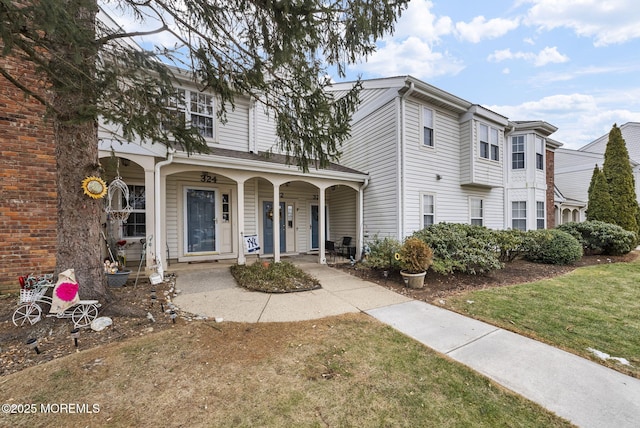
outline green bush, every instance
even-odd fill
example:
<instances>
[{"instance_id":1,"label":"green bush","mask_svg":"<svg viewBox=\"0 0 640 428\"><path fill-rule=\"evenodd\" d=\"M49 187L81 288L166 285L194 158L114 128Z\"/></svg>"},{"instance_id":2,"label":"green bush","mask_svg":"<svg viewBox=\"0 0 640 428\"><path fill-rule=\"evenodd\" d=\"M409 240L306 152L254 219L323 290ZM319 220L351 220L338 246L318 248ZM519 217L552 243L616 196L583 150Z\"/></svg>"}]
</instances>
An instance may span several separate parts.
<instances>
[{"instance_id":1,"label":"green bush","mask_svg":"<svg viewBox=\"0 0 640 428\"><path fill-rule=\"evenodd\" d=\"M483 273L504 267L498 259L499 255L498 244L493 232L484 227L465 224L445 223L439 223L416 232L412 235L424 240L434 252L432 269L438 273L447 274L458 272L473 274Z\"/></svg>"},{"instance_id":2,"label":"green bush","mask_svg":"<svg viewBox=\"0 0 640 428\"><path fill-rule=\"evenodd\" d=\"M372 268L386 270L400 270L400 262L396 260L395 255L401 249L401 243L396 239L388 237L381 239L377 236L375 236L373 241L369 245L369 252L364 262L364 264Z\"/></svg>"},{"instance_id":3,"label":"green bush","mask_svg":"<svg viewBox=\"0 0 640 428\"><path fill-rule=\"evenodd\" d=\"M557 229L551 229L547 230L534 230L527 232L525 245L528 246L526 257L531 261L540 263L564 265L574 263L582 257L583 253L582 247L578 240L568 233Z\"/></svg>"},{"instance_id":4,"label":"green bush","mask_svg":"<svg viewBox=\"0 0 640 428\"><path fill-rule=\"evenodd\" d=\"M499 253L499 260L502 262L511 262L517 258L524 256L526 249L526 232L518 230L507 229L509 230L502 230L492 231L497 242Z\"/></svg>"},{"instance_id":5,"label":"green bush","mask_svg":"<svg viewBox=\"0 0 640 428\"><path fill-rule=\"evenodd\" d=\"M617 225L600 221L588 221L579 223L572 222L558 226L557 229L564 231L570 234L579 241L583 248L585 254L622 255L630 252L635 247L637 240L636 234Z\"/></svg>"}]
</instances>

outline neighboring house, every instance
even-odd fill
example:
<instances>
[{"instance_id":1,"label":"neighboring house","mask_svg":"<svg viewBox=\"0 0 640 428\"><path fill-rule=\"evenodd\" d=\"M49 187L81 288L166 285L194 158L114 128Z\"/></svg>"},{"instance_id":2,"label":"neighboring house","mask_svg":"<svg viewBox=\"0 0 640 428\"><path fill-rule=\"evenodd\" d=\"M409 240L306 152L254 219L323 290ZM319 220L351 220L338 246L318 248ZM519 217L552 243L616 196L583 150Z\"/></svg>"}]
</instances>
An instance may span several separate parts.
<instances>
[{"instance_id":1,"label":"neighboring house","mask_svg":"<svg viewBox=\"0 0 640 428\"><path fill-rule=\"evenodd\" d=\"M344 147L341 163L368 173L371 178L364 193L364 238L389 236L400 239L430 224L441 222L452 222L482 225L494 229L512 228L526 230L554 226L553 204L547 202L553 193L553 170L546 167L553 159L553 152L560 144L547 138L556 128L542 121L511 122L504 116L464 100L412 77L396 77L363 81L362 103L353 118L352 137ZM337 94L348 89L349 82L332 86Z\"/></svg>"},{"instance_id":2,"label":"neighboring house","mask_svg":"<svg viewBox=\"0 0 640 428\"><path fill-rule=\"evenodd\" d=\"M604 154L608 140L608 133L577 150L557 148L555 155L555 180L558 191L564 198L563 202L557 205L559 224L571 221L585 221L588 201L588 190L595 165L602 169L604 161ZM621 125L620 127L629 155L635 182L635 189L639 201L640 199L640 123L632 122Z\"/></svg>"}]
</instances>

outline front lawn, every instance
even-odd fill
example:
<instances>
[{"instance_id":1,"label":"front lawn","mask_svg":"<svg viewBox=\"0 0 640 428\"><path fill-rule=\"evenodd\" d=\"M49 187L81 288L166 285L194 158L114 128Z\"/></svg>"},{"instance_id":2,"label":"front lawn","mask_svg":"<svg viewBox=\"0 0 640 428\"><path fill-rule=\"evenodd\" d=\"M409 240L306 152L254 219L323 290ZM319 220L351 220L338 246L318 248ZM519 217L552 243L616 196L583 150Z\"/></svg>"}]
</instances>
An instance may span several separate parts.
<instances>
[{"instance_id":1,"label":"front lawn","mask_svg":"<svg viewBox=\"0 0 640 428\"><path fill-rule=\"evenodd\" d=\"M640 377L640 260L627 263L610 263L580 268L568 274L551 279L525 284L460 293L447 299L446 306L461 313L536 339L604 364L625 373ZM588 348L628 360L631 365L625 365L616 360L603 360L595 356Z\"/></svg>"}]
</instances>

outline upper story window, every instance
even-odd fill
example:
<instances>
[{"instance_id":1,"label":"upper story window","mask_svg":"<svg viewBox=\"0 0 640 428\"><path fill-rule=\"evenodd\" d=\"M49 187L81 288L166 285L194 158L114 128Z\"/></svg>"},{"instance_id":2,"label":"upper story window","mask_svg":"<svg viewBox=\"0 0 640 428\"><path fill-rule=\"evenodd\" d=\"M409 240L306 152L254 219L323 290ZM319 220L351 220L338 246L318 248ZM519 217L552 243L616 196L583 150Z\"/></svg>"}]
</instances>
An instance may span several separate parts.
<instances>
[{"instance_id":1,"label":"upper story window","mask_svg":"<svg viewBox=\"0 0 640 428\"><path fill-rule=\"evenodd\" d=\"M512 169L525 169L525 135L520 135L518 136L512 136Z\"/></svg>"},{"instance_id":2,"label":"upper story window","mask_svg":"<svg viewBox=\"0 0 640 428\"><path fill-rule=\"evenodd\" d=\"M423 128L422 141L424 146L434 147L434 111L428 108L423 107L422 112L422 120Z\"/></svg>"},{"instance_id":3,"label":"upper story window","mask_svg":"<svg viewBox=\"0 0 640 428\"><path fill-rule=\"evenodd\" d=\"M498 144L499 134L497 129L490 127L484 124L479 124L480 157L497 161L499 160L499 146Z\"/></svg>"},{"instance_id":4,"label":"upper story window","mask_svg":"<svg viewBox=\"0 0 640 428\"><path fill-rule=\"evenodd\" d=\"M435 196L431 194L423 194L422 197L422 228L425 228L435 223Z\"/></svg>"},{"instance_id":5,"label":"upper story window","mask_svg":"<svg viewBox=\"0 0 640 428\"><path fill-rule=\"evenodd\" d=\"M544 170L544 152L545 148L544 141L543 139L537 136L535 137L536 157L536 168L540 170Z\"/></svg>"},{"instance_id":6,"label":"upper story window","mask_svg":"<svg viewBox=\"0 0 640 428\"><path fill-rule=\"evenodd\" d=\"M545 229L545 219L546 215L545 210L545 203L537 200L536 205L536 211L537 229Z\"/></svg>"},{"instance_id":7,"label":"upper story window","mask_svg":"<svg viewBox=\"0 0 640 428\"><path fill-rule=\"evenodd\" d=\"M205 138L211 139L215 137L215 124L214 99L212 95L202 93L197 91L193 91L182 89L177 89L175 95L167 102L167 108L174 112L175 120L181 120L198 129L199 133Z\"/></svg>"},{"instance_id":8,"label":"upper story window","mask_svg":"<svg viewBox=\"0 0 640 428\"><path fill-rule=\"evenodd\" d=\"M483 200L478 198L470 198L470 221L471 225L475 225L482 226L484 225L484 219Z\"/></svg>"}]
</instances>

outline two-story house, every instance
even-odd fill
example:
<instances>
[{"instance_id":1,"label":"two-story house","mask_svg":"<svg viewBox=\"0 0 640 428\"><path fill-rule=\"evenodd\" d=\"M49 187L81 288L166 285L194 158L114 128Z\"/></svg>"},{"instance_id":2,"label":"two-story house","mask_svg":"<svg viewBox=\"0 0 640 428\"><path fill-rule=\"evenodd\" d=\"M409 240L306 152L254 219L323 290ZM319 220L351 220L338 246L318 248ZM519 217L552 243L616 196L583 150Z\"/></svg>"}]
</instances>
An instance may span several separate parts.
<instances>
[{"instance_id":1,"label":"two-story house","mask_svg":"<svg viewBox=\"0 0 640 428\"><path fill-rule=\"evenodd\" d=\"M560 144L548 138L557 128L543 121L512 122L502 115L453 95L410 76L365 81L361 97L362 103L353 118L352 138L344 148L342 163L369 174L370 179L364 194L363 236L370 238L376 235L402 238L430 224L444 222L476 224L495 229L511 228L524 230L551 227L554 223L553 202L553 168L549 169L548 164L552 164L553 152ZM345 91L349 83L333 85L333 91Z\"/></svg>"}]
</instances>

